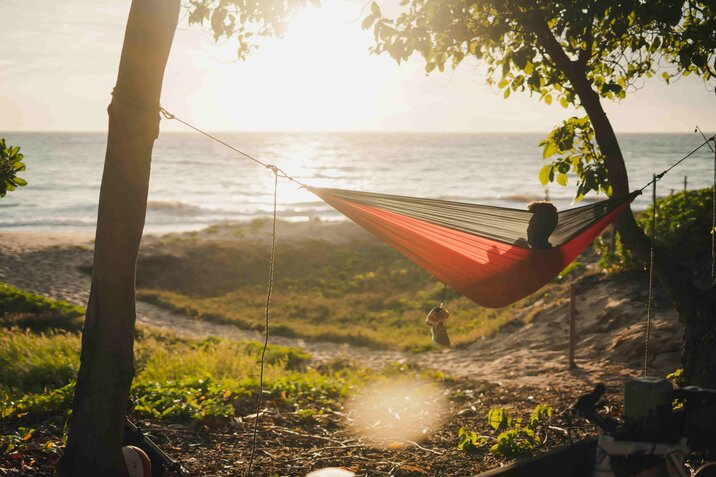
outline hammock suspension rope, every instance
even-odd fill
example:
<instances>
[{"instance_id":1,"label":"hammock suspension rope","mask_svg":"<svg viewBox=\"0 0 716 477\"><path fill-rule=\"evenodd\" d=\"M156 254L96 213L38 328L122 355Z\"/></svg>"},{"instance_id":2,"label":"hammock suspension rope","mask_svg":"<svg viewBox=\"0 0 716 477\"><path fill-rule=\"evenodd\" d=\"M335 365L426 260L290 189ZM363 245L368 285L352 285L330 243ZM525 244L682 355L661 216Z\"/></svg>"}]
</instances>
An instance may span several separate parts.
<instances>
[{"instance_id":1,"label":"hammock suspension rope","mask_svg":"<svg viewBox=\"0 0 716 477\"><path fill-rule=\"evenodd\" d=\"M257 438L263 391L263 385L265 362L265 356L269 340L269 323L270 305L274 279L275 260L276 238L277 205L278 180L279 176L278 169L272 166L270 168L274 173L273 213L272 222L272 236L267 290L265 306L264 340L260 362L260 367L259 388L256 406L256 416L253 430L251 451L248 468L248 476L252 475L253 462L257 445Z\"/></svg>"},{"instance_id":2,"label":"hammock suspension rope","mask_svg":"<svg viewBox=\"0 0 716 477\"><path fill-rule=\"evenodd\" d=\"M704 140L706 141L709 148L714 154L713 175L712 204L712 217L711 240L711 257L712 259L711 274L712 283L716 278L716 135L708 139L698 126L695 127L695 132L699 132ZM708 143L713 141L713 146Z\"/></svg>"},{"instance_id":3,"label":"hammock suspension rope","mask_svg":"<svg viewBox=\"0 0 716 477\"><path fill-rule=\"evenodd\" d=\"M648 362L649 346L651 322L653 311L653 304L654 298L653 294L654 282L653 283L654 275L655 238L656 220L656 210L657 206L656 201L656 185L658 180L655 174L652 183L652 209L650 252L649 275L647 310L647 317L645 335L645 347L643 373L644 377L648 375Z\"/></svg>"}]
</instances>

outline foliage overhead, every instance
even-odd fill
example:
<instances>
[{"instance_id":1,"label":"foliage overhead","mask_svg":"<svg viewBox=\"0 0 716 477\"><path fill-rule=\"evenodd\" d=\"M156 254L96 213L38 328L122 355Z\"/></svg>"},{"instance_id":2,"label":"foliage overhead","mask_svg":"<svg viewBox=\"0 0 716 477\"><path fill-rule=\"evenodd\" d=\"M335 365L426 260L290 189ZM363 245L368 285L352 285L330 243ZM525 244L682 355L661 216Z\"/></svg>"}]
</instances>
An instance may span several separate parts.
<instances>
[{"instance_id":1,"label":"foliage overhead","mask_svg":"<svg viewBox=\"0 0 716 477\"><path fill-rule=\"evenodd\" d=\"M4 138L0 138L0 197L4 197L8 191L13 191L17 187L24 186L28 183L23 179L16 174L25 170L25 166L22 161L25 156L19 152L21 147L15 147L7 145Z\"/></svg>"},{"instance_id":2,"label":"foliage overhead","mask_svg":"<svg viewBox=\"0 0 716 477\"><path fill-rule=\"evenodd\" d=\"M319 0L190 0L188 7L188 21L189 25L209 26L213 34L215 41L234 37L238 40L237 59L244 60L257 46L257 41L260 37L281 36L286 29L292 13L310 3L316 6L320 6Z\"/></svg>"},{"instance_id":3,"label":"foliage overhead","mask_svg":"<svg viewBox=\"0 0 716 477\"><path fill-rule=\"evenodd\" d=\"M428 0L401 0L402 12L395 18L385 18L375 1L362 26L373 29L375 40L374 53L389 55L398 62L405 61L416 53L424 58L426 71L443 70L448 66L454 68L469 57L487 66L488 82L501 90L505 98L518 91L536 95L547 104L557 102L566 108L572 105L580 108L585 94L598 99L619 100L641 86L644 77L651 77L658 73L666 82L695 73L707 81L716 78L716 6L709 1L581 0L485 0L477 1L449 0L437 2ZM594 135L589 118L571 118L554 130L543 144L546 158L560 154L541 174L541 179L566 184L566 173L571 169L578 177L577 199L590 191L610 193L602 156L594 142Z\"/></svg>"}]
</instances>

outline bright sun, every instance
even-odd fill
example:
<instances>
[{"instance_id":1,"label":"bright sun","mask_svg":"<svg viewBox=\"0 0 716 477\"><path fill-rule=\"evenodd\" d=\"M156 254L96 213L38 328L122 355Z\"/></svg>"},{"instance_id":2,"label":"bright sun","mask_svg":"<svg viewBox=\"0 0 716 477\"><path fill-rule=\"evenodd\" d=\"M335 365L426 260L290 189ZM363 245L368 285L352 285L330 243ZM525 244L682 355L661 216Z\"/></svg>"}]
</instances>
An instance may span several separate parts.
<instances>
[{"instance_id":1,"label":"bright sun","mask_svg":"<svg viewBox=\"0 0 716 477\"><path fill-rule=\"evenodd\" d=\"M403 96L392 77L411 74L405 67L401 68L388 57L372 55L368 51L373 42L372 33L360 29L361 5L356 2L329 2L319 8L307 7L296 14L283 37L263 39L258 49L244 62L221 65L220 74L209 74L209 70L217 70L215 46L212 57L208 57L209 47L195 52L193 70L203 75L189 101L195 117L211 117L218 130L246 130L245 124L250 124L250 130L277 131L326 131L374 129L375 117L404 109ZM233 60L235 43L230 41L222 48L220 58Z\"/></svg>"}]
</instances>

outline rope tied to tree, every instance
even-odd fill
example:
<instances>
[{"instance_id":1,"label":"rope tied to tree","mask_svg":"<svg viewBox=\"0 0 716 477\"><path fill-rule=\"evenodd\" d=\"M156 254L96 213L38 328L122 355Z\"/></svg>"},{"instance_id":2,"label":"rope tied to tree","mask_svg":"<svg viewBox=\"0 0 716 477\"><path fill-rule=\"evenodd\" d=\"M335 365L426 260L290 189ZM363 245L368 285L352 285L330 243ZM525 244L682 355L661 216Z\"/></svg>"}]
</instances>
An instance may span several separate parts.
<instances>
[{"instance_id":1,"label":"rope tied to tree","mask_svg":"<svg viewBox=\"0 0 716 477\"><path fill-rule=\"evenodd\" d=\"M277 166L269 163L264 162L244 152L207 132L196 127L171 113L159 105L159 111L165 119L175 120L181 123L195 131L226 147L248 159L272 171L278 177L287 179L297 184L302 188L310 188L306 184L291 176Z\"/></svg>"}]
</instances>

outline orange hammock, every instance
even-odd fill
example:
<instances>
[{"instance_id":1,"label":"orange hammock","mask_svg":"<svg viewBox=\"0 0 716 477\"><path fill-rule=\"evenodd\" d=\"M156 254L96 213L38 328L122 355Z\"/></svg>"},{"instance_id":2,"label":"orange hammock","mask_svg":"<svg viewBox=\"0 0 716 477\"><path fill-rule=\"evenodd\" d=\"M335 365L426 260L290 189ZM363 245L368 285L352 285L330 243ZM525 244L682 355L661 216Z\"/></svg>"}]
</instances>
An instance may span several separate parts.
<instances>
[{"instance_id":1,"label":"orange hammock","mask_svg":"<svg viewBox=\"0 0 716 477\"><path fill-rule=\"evenodd\" d=\"M610 199L560 212L557 226L548 239L552 248L541 250L530 248L526 240L528 226L532 215L530 211L473 204L334 189L308 188L323 200L395 249L440 280L480 305L493 308L509 305L533 293L550 281L582 252L602 230L618 216L640 192L635 192L625 197Z\"/></svg>"}]
</instances>

